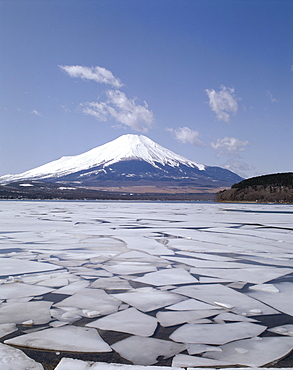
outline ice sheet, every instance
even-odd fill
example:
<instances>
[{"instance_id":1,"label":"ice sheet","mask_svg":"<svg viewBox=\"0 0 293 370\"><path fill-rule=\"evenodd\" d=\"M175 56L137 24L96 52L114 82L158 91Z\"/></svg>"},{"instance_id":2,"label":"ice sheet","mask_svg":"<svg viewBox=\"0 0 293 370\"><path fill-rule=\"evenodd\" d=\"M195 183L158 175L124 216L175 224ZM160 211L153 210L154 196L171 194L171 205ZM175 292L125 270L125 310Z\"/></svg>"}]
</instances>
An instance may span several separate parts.
<instances>
[{"instance_id":1,"label":"ice sheet","mask_svg":"<svg viewBox=\"0 0 293 370\"><path fill-rule=\"evenodd\" d=\"M5 290L6 298L0 299L0 324L14 324L33 323L29 330L41 332L39 325L47 324L53 329L69 327L79 319L78 327L85 329L86 324L104 320L109 329L102 329L108 337L107 331L128 330L130 335L134 325L127 318L127 312L141 311L141 327L134 333L141 338L143 334L151 335L145 331L144 319L158 320L161 326L149 339L165 338L175 329L169 327L176 325L181 329L185 324L202 325L207 329L216 325L226 325L254 322L250 317L279 314L283 312L292 315L291 299L292 293L291 284L293 260L292 243L293 206L285 205L193 203L87 202L25 202L6 201L1 203L0 246L1 259L12 270L0 280L0 292ZM289 323L268 334L274 338L292 339ZM263 348L278 358L279 354L269 350L277 343L268 341ZM243 327L238 333L244 338L248 331ZM17 338L25 328L23 324L18 332L13 333ZM122 314L116 325L112 316ZM50 308L51 303L46 300L53 300L55 305ZM247 350L237 346L239 352ZM205 351L205 357L213 352ZM40 292L39 288L50 290ZM149 288L139 288L147 284Z\"/></svg>"}]
</instances>

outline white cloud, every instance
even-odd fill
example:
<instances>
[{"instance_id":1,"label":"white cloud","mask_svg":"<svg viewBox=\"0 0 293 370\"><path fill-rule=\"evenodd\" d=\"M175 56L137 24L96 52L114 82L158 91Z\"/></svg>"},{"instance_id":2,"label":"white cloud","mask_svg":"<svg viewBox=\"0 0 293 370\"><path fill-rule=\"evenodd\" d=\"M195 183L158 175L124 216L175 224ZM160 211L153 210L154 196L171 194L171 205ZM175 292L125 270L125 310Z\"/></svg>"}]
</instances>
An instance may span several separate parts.
<instances>
[{"instance_id":1,"label":"white cloud","mask_svg":"<svg viewBox=\"0 0 293 370\"><path fill-rule=\"evenodd\" d=\"M204 146L204 143L200 140L199 139L199 134L197 131L193 130L188 127L181 127L177 129L170 128L168 129L167 130L173 133L177 141L184 143L190 143L194 145L200 146Z\"/></svg>"},{"instance_id":2,"label":"white cloud","mask_svg":"<svg viewBox=\"0 0 293 370\"><path fill-rule=\"evenodd\" d=\"M225 166L223 167L229 170L238 174L243 177L247 177L247 173L254 173L255 169L255 167L248 164L244 162L240 161L234 161L232 160L228 161Z\"/></svg>"},{"instance_id":3,"label":"white cloud","mask_svg":"<svg viewBox=\"0 0 293 370\"><path fill-rule=\"evenodd\" d=\"M246 146L249 145L249 141L242 141L236 138L232 137L226 137L222 139L217 139L216 143L211 143L212 148L216 150L218 152L218 156L226 154L234 156L237 156L239 152L242 152L246 150Z\"/></svg>"},{"instance_id":4,"label":"white cloud","mask_svg":"<svg viewBox=\"0 0 293 370\"><path fill-rule=\"evenodd\" d=\"M217 152L217 158L222 156L226 157L226 163L222 166L229 170L238 174L243 177L247 177L248 173L254 172L255 168L252 166L242 161L242 157L240 153L245 152L246 148L250 143L246 140L242 141L236 138L232 137L225 137L221 139L219 137L216 141L211 143L212 148Z\"/></svg>"},{"instance_id":5,"label":"white cloud","mask_svg":"<svg viewBox=\"0 0 293 370\"><path fill-rule=\"evenodd\" d=\"M86 102L88 103L81 104L83 113L86 114L94 116L96 118L100 121L107 121L108 111L106 103L92 102Z\"/></svg>"},{"instance_id":6,"label":"white cloud","mask_svg":"<svg viewBox=\"0 0 293 370\"><path fill-rule=\"evenodd\" d=\"M147 132L152 126L154 122L154 118L153 113L149 110L146 101L143 106L136 103L134 99L128 99L124 93L118 90L109 90L106 92L108 100L105 102L90 102L82 104L83 113L92 115L101 121L106 121L110 117L114 118L118 122L135 130L141 132Z\"/></svg>"},{"instance_id":7,"label":"white cloud","mask_svg":"<svg viewBox=\"0 0 293 370\"><path fill-rule=\"evenodd\" d=\"M63 66L58 66L64 71L69 74L70 77L80 78L88 80L92 80L98 83L102 83L111 85L114 87L122 87L123 85L120 80L113 75L113 73L105 68L97 66L95 67L86 67L77 65Z\"/></svg>"},{"instance_id":8,"label":"white cloud","mask_svg":"<svg viewBox=\"0 0 293 370\"><path fill-rule=\"evenodd\" d=\"M238 109L238 105L237 100L234 93L235 90L233 88L229 88L222 86L220 91L217 92L213 89L207 89L205 90L209 98L209 104L212 110L216 113L218 119L229 123L231 114L236 114Z\"/></svg>"},{"instance_id":9,"label":"white cloud","mask_svg":"<svg viewBox=\"0 0 293 370\"><path fill-rule=\"evenodd\" d=\"M271 103L275 103L278 102L278 99L274 98L271 92L270 91L266 91L266 95L270 98Z\"/></svg>"},{"instance_id":10,"label":"white cloud","mask_svg":"<svg viewBox=\"0 0 293 370\"><path fill-rule=\"evenodd\" d=\"M41 116L41 114L35 109L34 109L30 112L33 114L39 116Z\"/></svg>"}]
</instances>

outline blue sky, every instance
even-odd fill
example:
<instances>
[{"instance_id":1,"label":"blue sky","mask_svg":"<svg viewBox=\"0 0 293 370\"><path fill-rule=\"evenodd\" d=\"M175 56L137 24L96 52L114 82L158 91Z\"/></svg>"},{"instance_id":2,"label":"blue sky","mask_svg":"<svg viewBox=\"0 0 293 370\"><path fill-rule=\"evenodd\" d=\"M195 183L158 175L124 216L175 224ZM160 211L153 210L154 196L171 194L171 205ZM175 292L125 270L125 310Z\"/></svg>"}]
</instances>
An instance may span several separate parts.
<instances>
[{"instance_id":1,"label":"blue sky","mask_svg":"<svg viewBox=\"0 0 293 370\"><path fill-rule=\"evenodd\" d=\"M292 22L293 0L275 0L57 0L0 0L1 17L0 42L1 63L0 67L1 83L0 122L0 175L22 172L67 155L77 155L128 133L144 134L161 145L199 163L227 168L245 177L293 170L292 87L293 71Z\"/></svg>"}]
</instances>

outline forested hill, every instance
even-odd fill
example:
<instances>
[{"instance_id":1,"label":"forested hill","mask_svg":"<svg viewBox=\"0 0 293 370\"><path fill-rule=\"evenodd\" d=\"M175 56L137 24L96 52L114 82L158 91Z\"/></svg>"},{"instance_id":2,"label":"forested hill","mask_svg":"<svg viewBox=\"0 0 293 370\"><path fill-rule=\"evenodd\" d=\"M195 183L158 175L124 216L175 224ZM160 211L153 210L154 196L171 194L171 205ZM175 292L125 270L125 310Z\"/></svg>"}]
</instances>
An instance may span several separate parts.
<instances>
[{"instance_id":1,"label":"forested hill","mask_svg":"<svg viewBox=\"0 0 293 370\"><path fill-rule=\"evenodd\" d=\"M250 178L233 185L230 189L224 190L218 193L215 200L222 202L229 201L234 202L243 201L268 202L293 203L293 171L288 173L280 173L261 176Z\"/></svg>"}]
</instances>

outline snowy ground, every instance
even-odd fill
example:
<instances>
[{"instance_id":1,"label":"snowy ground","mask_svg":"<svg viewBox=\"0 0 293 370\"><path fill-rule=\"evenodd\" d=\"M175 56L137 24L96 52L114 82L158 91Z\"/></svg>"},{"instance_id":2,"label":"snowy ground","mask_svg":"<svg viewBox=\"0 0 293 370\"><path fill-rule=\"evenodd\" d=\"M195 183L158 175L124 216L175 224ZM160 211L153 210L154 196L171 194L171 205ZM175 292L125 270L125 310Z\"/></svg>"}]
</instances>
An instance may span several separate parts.
<instances>
[{"instance_id":1,"label":"snowy ground","mask_svg":"<svg viewBox=\"0 0 293 370\"><path fill-rule=\"evenodd\" d=\"M54 369L75 369L74 362L67 357L74 357L78 369L89 368L89 361L125 364L188 367L270 366L285 357L278 366L293 366L290 353L293 348L293 205L283 205L143 202L76 202L0 201L0 369Z\"/></svg>"}]
</instances>

